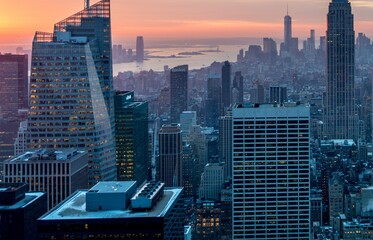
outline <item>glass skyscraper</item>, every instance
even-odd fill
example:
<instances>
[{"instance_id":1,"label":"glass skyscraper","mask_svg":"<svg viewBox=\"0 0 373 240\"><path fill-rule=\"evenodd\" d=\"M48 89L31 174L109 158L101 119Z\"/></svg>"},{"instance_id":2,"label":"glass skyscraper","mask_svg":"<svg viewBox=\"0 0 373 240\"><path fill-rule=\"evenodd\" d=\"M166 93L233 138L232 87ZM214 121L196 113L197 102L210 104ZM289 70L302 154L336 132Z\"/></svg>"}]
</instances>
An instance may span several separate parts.
<instances>
[{"instance_id":1,"label":"glass skyscraper","mask_svg":"<svg viewBox=\"0 0 373 240\"><path fill-rule=\"evenodd\" d=\"M117 181L127 181L132 180L137 181L139 185L148 180L149 172L151 165L148 151L145 151L149 148L148 133L148 103L135 101L134 96L134 92L117 92L114 98L115 112L116 133L115 137L116 141L116 154L117 176Z\"/></svg>"},{"instance_id":2,"label":"glass skyscraper","mask_svg":"<svg viewBox=\"0 0 373 240\"><path fill-rule=\"evenodd\" d=\"M188 65L181 65L171 69L170 76L170 87L171 91L170 96L171 114L170 115L172 123L180 123L180 115L183 111L187 111L188 105Z\"/></svg>"},{"instance_id":3,"label":"glass skyscraper","mask_svg":"<svg viewBox=\"0 0 373 240\"><path fill-rule=\"evenodd\" d=\"M355 116L354 71L355 64L354 35L354 23L353 16L351 12L351 3L347 0L334 0L329 4L327 39L327 87L325 107L325 135L332 139L353 139L355 135Z\"/></svg>"},{"instance_id":4,"label":"glass skyscraper","mask_svg":"<svg viewBox=\"0 0 373 240\"><path fill-rule=\"evenodd\" d=\"M28 142L30 148L68 148L72 147L88 151L89 171L89 181L91 185L99 181L114 180L116 175L115 160L113 92L112 77L111 48L110 0L103 0L87 8L56 24L53 33L36 32L33 42L30 87L30 111L28 121Z\"/></svg>"}]
</instances>

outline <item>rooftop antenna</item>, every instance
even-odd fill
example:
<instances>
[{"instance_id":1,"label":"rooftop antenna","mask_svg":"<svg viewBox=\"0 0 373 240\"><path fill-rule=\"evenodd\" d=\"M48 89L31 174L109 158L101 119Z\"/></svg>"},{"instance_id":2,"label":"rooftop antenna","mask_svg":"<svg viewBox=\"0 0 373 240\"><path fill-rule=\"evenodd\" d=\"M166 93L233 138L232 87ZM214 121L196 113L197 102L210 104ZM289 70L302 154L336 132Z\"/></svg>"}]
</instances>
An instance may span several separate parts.
<instances>
[{"instance_id":1,"label":"rooftop antenna","mask_svg":"<svg viewBox=\"0 0 373 240\"><path fill-rule=\"evenodd\" d=\"M85 2L85 7L84 5L85 9L88 9L90 5L89 0L84 0Z\"/></svg>"},{"instance_id":2,"label":"rooftop antenna","mask_svg":"<svg viewBox=\"0 0 373 240\"><path fill-rule=\"evenodd\" d=\"M289 10L288 6L288 2L287 4L287 15L289 15L288 12L288 8ZM90 0L85 0L88 1Z\"/></svg>"}]
</instances>

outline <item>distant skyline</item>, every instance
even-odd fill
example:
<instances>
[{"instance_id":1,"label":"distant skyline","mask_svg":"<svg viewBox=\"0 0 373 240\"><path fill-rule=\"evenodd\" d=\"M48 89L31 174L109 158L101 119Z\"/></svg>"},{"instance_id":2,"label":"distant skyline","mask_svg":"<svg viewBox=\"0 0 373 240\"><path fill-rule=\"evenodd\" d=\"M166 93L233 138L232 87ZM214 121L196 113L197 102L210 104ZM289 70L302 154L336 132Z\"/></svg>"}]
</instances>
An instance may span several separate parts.
<instances>
[{"instance_id":1,"label":"distant skyline","mask_svg":"<svg viewBox=\"0 0 373 240\"><path fill-rule=\"evenodd\" d=\"M325 35L326 25L326 16L330 0L222 0L190 0L186 1L162 0L155 1L151 0L112 0L112 27L113 43L122 43L133 47L137 35L142 35L147 42L171 40L240 37L269 37L283 39L283 18L286 14L287 3L289 7L289 14L293 19L293 35L302 39L308 37L310 29L316 29L316 39L321 35ZM84 0L66 0L62 1L48 0L37 0L29 1L15 0L13 1L3 1L0 10L0 45L30 45L35 31L53 32L51 25L84 8ZM355 18L355 33L362 32L373 38L373 0L351 0L353 11ZM92 5L98 0L91 0Z\"/></svg>"}]
</instances>

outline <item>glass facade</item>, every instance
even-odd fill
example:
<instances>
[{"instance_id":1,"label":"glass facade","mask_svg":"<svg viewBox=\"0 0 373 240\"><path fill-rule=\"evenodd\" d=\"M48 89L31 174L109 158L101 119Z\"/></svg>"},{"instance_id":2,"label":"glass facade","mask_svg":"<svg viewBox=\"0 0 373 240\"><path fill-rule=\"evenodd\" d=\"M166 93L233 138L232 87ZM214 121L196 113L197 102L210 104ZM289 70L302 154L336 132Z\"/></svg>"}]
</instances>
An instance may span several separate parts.
<instances>
[{"instance_id":1,"label":"glass facade","mask_svg":"<svg viewBox=\"0 0 373 240\"><path fill-rule=\"evenodd\" d=\"M30 88L30 111L28 121L29 134L28 138L29 148L75 148L87 150L89 162L89 180L90 186L99 181L112 180L116 179L115 167L114 118L111 60L110 1L104 0L92 6L55 25L55 30L53 34L36 32L33 43Z\"/></svg>"},{"instance_id":2,"label":"glass facade","mask_svg":"<svg viewBox=\"0 0 373 240\"><path fill-rule=\"evenodd\" d=\"M133 92L122 93L124 92L118 92L115 96L115 102L116 150L117 180L120 181L127 181L134 180L141 184L148 179L149 169L151 166L149 155L149 151L143 151L149 149L148 132L148 102L135 102L134 99Z\"/></svg>"}]
</instances>

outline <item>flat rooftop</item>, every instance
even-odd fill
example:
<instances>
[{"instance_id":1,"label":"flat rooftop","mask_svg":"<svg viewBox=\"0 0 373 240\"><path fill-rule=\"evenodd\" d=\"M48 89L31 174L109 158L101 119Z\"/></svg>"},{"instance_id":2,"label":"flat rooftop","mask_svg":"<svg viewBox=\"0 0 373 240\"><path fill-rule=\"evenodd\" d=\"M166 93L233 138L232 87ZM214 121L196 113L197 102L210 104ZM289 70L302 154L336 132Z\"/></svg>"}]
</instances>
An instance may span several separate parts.
<instances>
[{"instance_id":1,"label":"flat rooftop","mask_svg":"<svg viewBox=\"0 0 373 240\"><path fill-rule=\"evenodd\" d=\"M112 181L113 182L107 181L109 182L100 182L98 183L89 190L90 191L92 191L100 193L108 193L123 192L127 192L130 187L134 185L136 185L136 181L122 181L124 182Z\"/></svg>"},{"instance_id":2,"label":"flat rooftop","mask_svg":"<svg viewBox=\"0 0 373 240\"><path fill-rule=\"evenodd\" d=\"M44 195L46 193L40 192L30 192L25 194L25 198L24 198L17 202L12 205L0 205L0 211L9 210L13 210L23 208L35 201L40 197Z\"/></svg>"},{"instance_id":3,"label":"flat rooftop","mask_svg":"<svg viewBox=\"0 0 373 240\"><path fill-rule=\"evenodd\" d=\"M154 206L151 211L145 212L132 211L131 209L125 210L121 210L99 211L90 212L86 211L86 194L88 190L82 190L77 192L67 199L61 204L40 218L39 220L50 220L91 219L97 219L120 218L133 218L156 217L163 217L170 209L174 202L178 199L182 192L182 188L170 188L164 190L164 194Z\"/></svg>"},{"instance_id":4,"label":"flat rooftop","mask_svg":"<svg viewBox=\"0 0 373 240\"><path fill-rule=\"evenodd\" d=\"M81 151L73 149L67 148L65 149L57 149L53 150L45 149L40 149L33 151L28 151L22 154L9 159L4 161L5 162L18 162L39 161L67 161L76 159L87 153L86 151Z\"/></svg>"}]
</instances>

